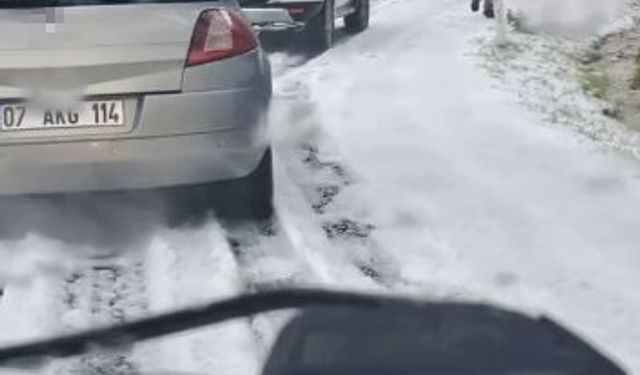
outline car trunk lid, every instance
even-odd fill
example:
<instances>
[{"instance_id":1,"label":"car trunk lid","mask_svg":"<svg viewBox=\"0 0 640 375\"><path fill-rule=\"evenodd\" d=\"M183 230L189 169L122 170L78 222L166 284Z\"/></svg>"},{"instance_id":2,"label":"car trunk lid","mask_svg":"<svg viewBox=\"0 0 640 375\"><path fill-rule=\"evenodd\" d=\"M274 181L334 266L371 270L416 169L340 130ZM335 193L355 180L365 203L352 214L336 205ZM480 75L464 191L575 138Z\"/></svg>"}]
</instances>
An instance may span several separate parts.
<instances>
[{"instance_id":1,"label":"car trunk lid","mask_svg":"<svg viewBox=\"0 0 640 375\"><path fill-rule=\"evenodd\" d=\"M205 2L186 2L97 5L0 9L0 35L11 35L11 38L0 38L0 99L27 98L49 92L60 93L70 93L80 96L180 91L186 57L195 23L202 9L215 7L217 2Z\"/></svg>"}]
</instances>

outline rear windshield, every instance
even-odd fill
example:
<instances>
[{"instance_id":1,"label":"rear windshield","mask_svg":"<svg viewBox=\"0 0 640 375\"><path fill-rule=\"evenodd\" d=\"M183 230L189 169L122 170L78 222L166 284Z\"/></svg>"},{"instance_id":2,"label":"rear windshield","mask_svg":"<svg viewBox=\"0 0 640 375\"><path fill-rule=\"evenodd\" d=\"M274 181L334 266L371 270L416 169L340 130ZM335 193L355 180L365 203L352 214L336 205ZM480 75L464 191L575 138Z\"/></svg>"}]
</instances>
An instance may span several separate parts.
<instances>
[{"instance_id":1,"label":"rear windshield","mask_svg":"<svg viewBox=\"0 0 640 375\"><path fill-rule=\"evenodd\" d=\"M123 4L146 3L175 3L198 2L204 2L201 0L0 0L0 8L21 8L44 7L69 6L82 5L108 5Z\"/></svg>"}]
</instances>

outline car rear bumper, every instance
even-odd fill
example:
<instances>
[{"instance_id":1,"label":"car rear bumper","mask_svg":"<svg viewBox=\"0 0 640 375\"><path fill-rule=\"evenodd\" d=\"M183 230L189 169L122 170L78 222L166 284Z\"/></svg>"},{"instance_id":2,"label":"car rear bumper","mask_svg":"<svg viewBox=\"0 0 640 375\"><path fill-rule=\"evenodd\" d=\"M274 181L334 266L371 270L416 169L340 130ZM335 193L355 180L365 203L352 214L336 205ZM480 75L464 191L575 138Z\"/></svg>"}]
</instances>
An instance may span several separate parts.
<instances>
[{"instance_id":1,"label":"car rear bumper","mask_svg":"<svg viewBox=\"0 0 640 375\"><path fill-rule=\"evenodd\" d=\"M145 189L210 182L244 177L255 169L267 148L266 124L254 128L184 135L128 139L41 144L0 145L0 195L42 194L81 191L99 191Z\"/></svg>"},{"instance_id":2,"label":"car rear bumper","mask_svg":"<svg viewBox=\"0 0 640 375\"><path fill-rule=\"evenodd\" d=\"M291 1L273 1L261 7L243 7L243 11L252 24L254 29L259 32L273 32L291 30L303 30L307 22L321 11L323 4L323 0L293 0ZM288 9L298 9L301 11L293 16Z\"/></svg>"},{"instance_id":3,"label":"car rear bumper","mask_svg":"<svg viewBox=\"0 0 640 375\"><path fill-rule=\"evenodd\" d=\"M74 192L127 190L159 188L219 181L244 177L256 168L268 147L267 115L271 96L270 72L268 62L259 50L242 56L207 65L193 67L185 70L182 92L144 94L128 101L131 110L128 117L133 123L124 131L90 128L0 134L0 195L44 194Z\"/></svg>"},{"instance_id":4,"label":"car rear bumper","mask_svg":"<svg viewBox=\"0 0 640 375\"><path fill-rule=\"evenodd\" d=\"M304 22L294 20L286 9L282 8L242 8L245 14L252 24L253 28L258 32L268 32L303 29L305 25Z\"/></svg>"}]
</instances>

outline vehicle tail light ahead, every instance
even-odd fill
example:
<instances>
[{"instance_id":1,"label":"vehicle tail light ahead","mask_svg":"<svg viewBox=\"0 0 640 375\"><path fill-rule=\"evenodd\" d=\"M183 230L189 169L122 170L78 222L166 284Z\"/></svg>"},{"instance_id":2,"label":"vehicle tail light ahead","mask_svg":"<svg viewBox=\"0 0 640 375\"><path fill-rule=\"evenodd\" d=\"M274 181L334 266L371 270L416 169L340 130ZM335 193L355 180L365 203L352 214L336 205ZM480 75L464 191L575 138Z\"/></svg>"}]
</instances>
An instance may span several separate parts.
<instances>
[{"instance_id":1,"label":"vehicle tail light ahead","mask_svg":"<svg viewBox=\"0 0 640 375\"><path fill-rule=\"evenodd\" d=\"M307 13L308 9L308 7L304 5L295 5L290 7L289 6L288 11L291 17L296 21L302 21L305 17Z\"/></svg>"},{"instance_id":2,"label":"vehicle tail light ahead","mask_svg":"<svg viewBox=\"0 0 640 375\"><path fill-rule=\"evenodd\" d=\"M254 49L258 46L258 41L250 26L237 14L232 11L215 9L204 11L199 17L194 30L188 54L186 65L191 66L199 65L221 60L246 53Z\"/></svg>"},{"instance_id":3,"label":"vehicle tail light ahead","mask_svg":"<svg viewBox=\"0 0 640 375\"><path fill-rule=\"evenodd\" d=\"M290 15L295 16L301 16L305 14L306 9L302 7L292 7L287 10L289 11Z\"/></svg>"}]
</instances>

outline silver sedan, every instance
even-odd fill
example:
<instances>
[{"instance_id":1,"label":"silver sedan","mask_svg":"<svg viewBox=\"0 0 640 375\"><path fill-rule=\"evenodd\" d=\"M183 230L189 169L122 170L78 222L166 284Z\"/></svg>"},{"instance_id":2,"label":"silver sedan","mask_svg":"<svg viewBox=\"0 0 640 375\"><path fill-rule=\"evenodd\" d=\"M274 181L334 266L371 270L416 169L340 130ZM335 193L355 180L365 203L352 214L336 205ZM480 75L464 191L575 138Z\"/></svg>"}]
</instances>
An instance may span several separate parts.
<instances>
[{"instance_id":1,"label":"silver sedan","mask_svg":"<svg viewBox=\"0 0 640 375\"><path fill-rule=\"evenodd\" d=\"M234 0L203 1L65 0L3 0L0 4L0 167L0 196L95 191L131 190L190 185L204 186L213 182L222 182L231 196L223 199L244 205L251 216L269 216L271 208L271 162L266 116L271 96L270 66L254 33Z\"/></svg>"}]
</instances>

